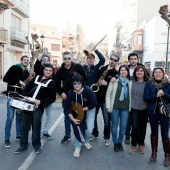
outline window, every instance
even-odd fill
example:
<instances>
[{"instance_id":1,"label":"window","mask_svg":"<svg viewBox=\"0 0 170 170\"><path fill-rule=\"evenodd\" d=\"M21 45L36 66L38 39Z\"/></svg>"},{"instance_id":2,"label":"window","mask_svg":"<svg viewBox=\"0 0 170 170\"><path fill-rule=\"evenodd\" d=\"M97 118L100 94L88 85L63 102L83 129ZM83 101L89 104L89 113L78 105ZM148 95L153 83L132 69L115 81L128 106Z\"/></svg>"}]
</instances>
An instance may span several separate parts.
<instances>
[{"instance_id":1,"label":"window","mask_svg":"<svg viewBox=\"0 0 170 170\"><path fill-rule=\"evenodd\" d=\"M141 34L138 34L138 45L142 45L143 43L143 38Z\"/></svg>"},{"instance_id":2,"label":"window","mask_svg":"<svg viewBox=\"0 0 170 170\"><path fill-rule=\"evenodd\" d=\"M58 44L51 44L51 51L60 51L60 45Z\"/></svg>"},{"instance_id":3,"label":"window","mask_svg":"<svg viewBox=\"0 0 170 170\"><path fill-rule=\"evenodd\" d=\"M21 19L16 16L17 15L12 14L11 18L12 16L11 26L15 28L21 29Z\"/></svg>"}]
</instances>

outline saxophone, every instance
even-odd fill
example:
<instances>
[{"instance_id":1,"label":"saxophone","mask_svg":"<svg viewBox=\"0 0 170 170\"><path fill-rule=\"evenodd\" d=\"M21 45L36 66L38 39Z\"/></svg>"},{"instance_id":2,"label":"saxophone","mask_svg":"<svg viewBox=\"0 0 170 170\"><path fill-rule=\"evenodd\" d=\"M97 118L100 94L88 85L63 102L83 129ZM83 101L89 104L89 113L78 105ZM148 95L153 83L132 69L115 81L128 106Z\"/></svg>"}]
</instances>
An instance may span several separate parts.
<instances>
[{"instance_id":1,"label":"saxophone","mask_svg":"<svg viewBox=\"0 0 170 170\"><path fill-rule=\"evenodd\" d=\"M99 85L100 87L99 82L100 80L104 80L105 77L108 71L112 65L111 63L110 67L108 64L108 68L105 70L96 83L91 85L91 89L95 92L98 92L99 90Z\"/></svg>"}]
</instances>

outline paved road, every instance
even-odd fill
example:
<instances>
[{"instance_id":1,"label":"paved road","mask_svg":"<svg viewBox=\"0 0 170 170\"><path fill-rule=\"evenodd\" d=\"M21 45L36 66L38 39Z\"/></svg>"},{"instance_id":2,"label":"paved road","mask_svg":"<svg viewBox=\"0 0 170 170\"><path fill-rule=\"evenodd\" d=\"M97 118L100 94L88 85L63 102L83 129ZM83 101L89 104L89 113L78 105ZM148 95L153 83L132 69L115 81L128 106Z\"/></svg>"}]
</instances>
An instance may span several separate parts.
<instances>
[{"instance_id":1,"label":"paved road","mask_svg":"<svg viewBox=\"0 0 170 170\"><path fill-rule=\"evenodd\" d=\"M61 106L61 104L54 104L53 112L50 131L51 131L54 138L52 141L42 138L43 145L41 154L38 155L34 154L33 148L31 144L31 140L29 138L29 150L21 154L15 155L14 152L19 146L19 142L15 140L15 121L13 122L11 139L12 147L10 148L4 148L4 128L6 116L6 104L5 106L6 99L4 96L0 96L0 169L3 170L27 170L25 169L32 170L136 170L142 170L146 169L151 170L159 170L170 169L163 166L163 160L164 158L162 148L161 138L159 138L158 159L156 163L149 163L150 151L151 153L149 140L150 128L148 123L146 139L145 144L146 153L143 155L137 151L134 155L129 155L128 150L130 149L130 145L124 144L124 151L116 153L113 150L113 143L109 146L105 146L104 144L102 132L103 130L103 124L102 117L100 111L98 118L100 134L99 133L99 138L91 142L93 148L90 150L83 148L81 152L81 156L78 158L73 157L74 148L73 143L74 145L73 133L71 141L67 144L61 144L60 142L63 137L64 133L64 129L63 116ZM31 133L30 136L31 139Z\"/></svg>"}]
</instances>

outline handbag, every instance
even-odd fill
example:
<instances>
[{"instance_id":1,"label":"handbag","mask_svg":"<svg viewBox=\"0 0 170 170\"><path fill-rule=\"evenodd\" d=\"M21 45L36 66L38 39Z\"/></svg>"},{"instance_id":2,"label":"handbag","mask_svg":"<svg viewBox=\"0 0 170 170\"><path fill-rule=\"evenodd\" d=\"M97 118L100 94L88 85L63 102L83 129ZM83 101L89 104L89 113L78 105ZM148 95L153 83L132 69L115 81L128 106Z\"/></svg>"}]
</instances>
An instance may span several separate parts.
<instances>
[{"instance_id":1,"label":"handbag","mask_svg":"<svg viewBox=\"0 0 170 170\"><path fill-rule=\"evenodd\" d=\"M170 113L169 115L168 110L164 104L162 98L160 97L161 102L158 103L159 111L159 113L169 118L170 118Z\"/></svg>"}]
</instances>

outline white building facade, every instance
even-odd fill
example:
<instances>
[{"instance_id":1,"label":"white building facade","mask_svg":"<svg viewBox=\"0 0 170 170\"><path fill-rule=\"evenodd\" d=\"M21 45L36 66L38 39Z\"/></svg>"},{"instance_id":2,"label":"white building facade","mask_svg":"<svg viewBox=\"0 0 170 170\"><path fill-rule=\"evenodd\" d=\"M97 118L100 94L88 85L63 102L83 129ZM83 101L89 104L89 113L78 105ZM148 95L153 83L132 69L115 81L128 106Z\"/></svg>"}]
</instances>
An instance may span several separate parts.
<instances>
[{"instance_id":1,"label":"white building facade","mask_svg":"<svg viewBox=\"0 0 170 170\"><path fill-rule=\"evenodd\" d=\"M146 66L150 66L150 67L152 71L154 67L164 67L165 65L166 58L167 44L167 35L168 31L167 22L163 20L160 16L157 16L152 19L145 25L144 30L143 53L143 64ZM169 47L168 64L169 66L170 64L170 49ZM170 71L170 67L168 71L169 73Z\"/></svg>"},{"instance_id":2,"label":"white building facade","mask_svg":"<svg viewBox=\"0 0 170 170\"><path fill-rule=\"evenodd\" d=\"M20 59L22 55L28 55L29 52L27 42L25 38L29 33L29 0L10 0L10 1L13 5L13 7L4 11L0 14L0 79L2 79L8 69L13 65L17 63L20 63Z\"/></svg>"}]
</instances>

